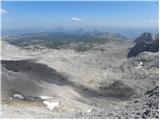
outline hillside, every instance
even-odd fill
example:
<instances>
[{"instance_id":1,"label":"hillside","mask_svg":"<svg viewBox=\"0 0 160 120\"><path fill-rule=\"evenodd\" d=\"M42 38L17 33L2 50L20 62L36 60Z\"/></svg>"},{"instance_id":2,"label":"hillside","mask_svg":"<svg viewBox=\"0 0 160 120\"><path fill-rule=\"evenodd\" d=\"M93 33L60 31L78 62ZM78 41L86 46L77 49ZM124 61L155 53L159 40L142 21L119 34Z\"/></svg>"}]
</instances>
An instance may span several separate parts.
<instances>
[{"instance_id":1,"label":"hillside","mask_svg":"<svg viewBox=\"0 0 160 120\"><path fill-rule=\"evenodd\" d=\"M102 44L93 40L93 46L88 49L83 51L75 49L74 45L77 45L81 48L88 42L84 41L79 42L72 42L66 47L60 47L59 49L51 47L41 46L40 38L34 42L39 47L32 46L29 40L27 46L18 41L25 36L16 38L13 37L14 40L6 40L2 42L2 57L1 61L2 69L2 109L3 113L1 117L18 118L92 118L159 118L158 105L158 98L159 94L158 90L159 86L158 87L159 53L157 52L142 52L136 56L131 58L126 58L130 48L134 46L132 42L127 40L119 34L110 34L106 34L95 35L94 38L103 40L108 41ZM70 38L66 36L62 36L64 40ZM119 39L110 40L115 37L119 37ZM78 40L82 37L81 35L76 39ZM84 34L84 38L88 38ZM107 40L107 35L110 41Z\"/></svg>"}]
</instances>

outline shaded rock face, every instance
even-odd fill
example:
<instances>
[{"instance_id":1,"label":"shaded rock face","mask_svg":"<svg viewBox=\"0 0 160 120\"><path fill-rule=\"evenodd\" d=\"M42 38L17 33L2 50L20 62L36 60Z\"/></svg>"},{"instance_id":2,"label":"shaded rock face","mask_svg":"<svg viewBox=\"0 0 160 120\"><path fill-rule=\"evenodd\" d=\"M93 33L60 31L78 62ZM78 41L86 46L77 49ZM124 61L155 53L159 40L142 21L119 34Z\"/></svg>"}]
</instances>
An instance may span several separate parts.
<instances>
[{"instance_id":1,"label":"shaded rock face","mask_svg":"<svg viewBox=\"0 0 160 120\"><path fill-rule=\"evenodd\" d=\"M155 36L155 40L157 41L158 40L159 42L159 34L158 32Z\"/></svg>"},{"instance_id":2,"label":"shaded rock face","mask_svg":"<svg viewBox=\"0 0 160 120\"><path fill-rule=\"evenodd\" d=\"M145 41L141 41L137 42L135 46L132 48L131 49L129 52L127 57L129 57L127 58L133 57L137 55L142 52L146 51L153 52L158 52L159 50L159 39L157 43L157 41L155 41L151 43L146 43Z\"/></svg>"},{"instance_id":3,"label":"shaded rock face","mask_svg":"<svg viewBox=\"0 0 160 120\"><path fill-rule=\"evenodd\" d=\"M159 50L159 38L156 34L155 39L156 40L152 40L152 38L150 38L150 35L152 34L143 33L140 37L136 38L135 41L136 43L134 47L130 49L132 50L129 51L127 58L128 56L128 58L133 57L137 55L142 52L146 51L153 52L158 52ZM146 37L147 36L149 37Z\"/></svg>"},{"instance_id":4,"label":"shaded rock face","mask_svg":"<svg viewBox=\"0 0 160 120\"><path fill-rule=\"evenodd\" d=\"M121 81L116 81L109 85L103 84L103 86L96 90L89 88L88 87L69 80L62 74L51 68L46 65L39 63L35 63L34 61L30 60L21 60L17 61L11 60L1 60L2 66L2 86L3 94L2 92L3 97L8 98L14 94L17 93L22 95L27 99L36 98L38 94L39 95L45 91L45 86L42 84L43 82L48 83L54 84L60 86L66 86L71 87L74 91L78 93L82 96L89 99L90 98L105 98L124 99L128 99L133 95L135 94L135 91L130 87ZM51 95L53 94L51 93L46 93Z\"/></svg>"},{"instance_id":5,"label":"shaded rock face","mask_svg":"<svg viewBox=\"0 0 160 120\"><path fill-rule=\"evenodd\" d=\"M51 83L59 86L70 85L70 83L68 79L60 73L44 64L36 63L30 60L21 60L17 61L11 60L1 60L2 69L1 70L1 81L2 89L1 87L2 93L2 98L5 100L9 100L9 97L15 95L13 94L18 94L23 95L25 100L29 100L33 99L42 94L45 93L48 95L51 95L55 93L53 92L48 92L49 87L46 86L42 83Z\"/></svg>"},{"instance_id":6,"label":"shaded rock face","mask_svg":"<svg viewBox=\"0 0 160 120\"><path fill-rule=\"evenodd\" d=\"M119 80L118 80L114 82L108 86L102 86L100 89L100 93L103 95L114 98L121 99L127 99L131 97L131 96L136 94L136 93L134 89L123 82Z\"/></svg>"},{"instance_id":7,"label":"shaded rock face","mask_svg":"<svg viewBox=\"0 0 160 120\"><path fill-rule=\"evenodd\" d=\"M24 74L16 72L15 73L11 71L9 71L4 67L2 65L1 74L1 86L2 84L1 91L2 91L1 94L2 100L9 100L11 96L12 96L16 93L20 94L26 97L27 96L35 96L39 95L43 91L43 87L40 86L40 84L32 80L29 79L31 78L27 78Z\"/></svg>"},{"instance_id":8,"label":"shaded rock face","mask_svg":"<svg viewBox=\"0 0 160 120\"><path fill-rule=\"evenodd\" d=\"M31 80L35 80L39 81L41 80L49 83L53 83L59 85L63 85L67 84L68 80L61 74L59 73L55 70L50 68L46 65L38 63L35 63L29 60L12 61L4 61L2 60L1 62L3 67L4 66L7 70L17 73L21 73L27 75L26 77L30 78Z\"/></svg>"},{"instance_id":9,"label":"shaded rock face","mask_svg":"<svg viewBox=\"0 0 160 120\"><path fill-rule=\"evenodd\" d=\"M147 42L152 42L153 41L151 33L146 32L142 34L135 39L134 42L144 41Z\"/></svg>"}]
</instances>

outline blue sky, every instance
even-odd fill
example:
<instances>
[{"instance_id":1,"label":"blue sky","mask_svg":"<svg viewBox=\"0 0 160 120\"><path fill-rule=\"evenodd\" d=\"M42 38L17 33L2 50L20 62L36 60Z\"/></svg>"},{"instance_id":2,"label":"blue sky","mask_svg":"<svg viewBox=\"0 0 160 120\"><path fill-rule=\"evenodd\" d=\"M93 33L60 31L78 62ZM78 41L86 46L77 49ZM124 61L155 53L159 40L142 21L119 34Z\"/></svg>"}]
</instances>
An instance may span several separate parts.
<instances>
[{"instance_id":1,"label":"blue sky","mask_svg":"<svg viewBox=\"0 0 160 120\"><path fill-rule=\"evenodd\" d=\"M43 1L35 2L31 1L26 2L6 1L2 3L1 13L2 15L2 28L5 29L29 28L53 28L57 26L61 26L67 28L72 28L103 27L114 27L137 28L151 28L158 27L158 2L154 1L147 2L143 1L142 2L134 1L131 2L127 1L119 2L121 1L113 2L106 1L100 2L86 2L88 1L82 2L59 2L53 1L47 2Z\"/></svg>"}]
</instances>

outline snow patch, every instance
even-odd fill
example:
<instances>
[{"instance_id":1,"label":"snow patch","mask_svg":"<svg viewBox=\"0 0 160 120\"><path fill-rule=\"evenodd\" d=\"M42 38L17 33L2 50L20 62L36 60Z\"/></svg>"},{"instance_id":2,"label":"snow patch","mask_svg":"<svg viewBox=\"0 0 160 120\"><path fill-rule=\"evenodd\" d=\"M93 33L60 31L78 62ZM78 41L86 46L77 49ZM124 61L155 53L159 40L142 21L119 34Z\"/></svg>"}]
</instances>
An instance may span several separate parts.
<instances>
[{"instance_id":1,"label":"snow patch","mask_svg":"<svg viewBox=\"0 0 160 120\"><path fill-rule=\"evenodd\" d=\"M143 63L144 62L140 61L137 67L137 69L138 69L142 68L143 64Z\"/></svg>"},{"instance_id":2,"label":"snow patch","mask_svg":"<svg viewBox=\"0 0 160 120\"><path fill-rule=\"evenodd\" d=\"M85 112L88 113L89 113L93 110L91 109L90 109Z\"/></svg>"},{"instance_id":3,"label":"snow patch","mask_svg":"<svg viewBox=\"0 0 160 120\"><path fill-rule=\"evenodd\" d=\"M14 93L13 98L17 99L24 100L24 97L20 94L15 94Z\"/></svg>"},{"instance_id":4,"label":"snow patch","mask_svg":"<svg viewBox=\"0 0 160 120\"><path fill-rule=\"evenodd\" d=\"M52 102L48 101L44 101L41 103L45 104L47 109L52 110L58 107L59 106L59 102Z\"/></svg>"},{"instance_id":5,"label":"snow patch","mask_svg":"<svg viewBox=\"0 0 160 120\"><path fill-rule=\"evenodd\" d=\"M141 60L139 64L141 66L143 66L143 62Z\"/></svg>"},{"instance_id":6,"label":"snow patch","mask_svg":"<svg viewBox=\"0 0 160 120\"><path fill-rule=\"evenodd\" d=\"M52 99L54 97L44 96L39 96L39 98L42 98L40 99L45 100Z\"/></svg>"}]
</instances>

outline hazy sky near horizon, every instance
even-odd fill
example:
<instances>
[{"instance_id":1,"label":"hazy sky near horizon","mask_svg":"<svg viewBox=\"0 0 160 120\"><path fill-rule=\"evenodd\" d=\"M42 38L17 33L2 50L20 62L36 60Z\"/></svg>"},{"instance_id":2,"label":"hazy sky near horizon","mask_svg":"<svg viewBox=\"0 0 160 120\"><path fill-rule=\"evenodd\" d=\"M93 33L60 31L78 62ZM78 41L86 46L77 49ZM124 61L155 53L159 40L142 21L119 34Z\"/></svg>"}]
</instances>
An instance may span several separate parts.
<instances>
[{"instance_id":1,"label":"hazy sky near horizon","mask_svg":"<svg viewBox=\"0 0 160 120\"><path fill-rule=\"evenodd\" d=\"M109 1L105 1L97 2L99 1L90 2L84 1L86 2L71 2L41 1L37 2L29 1L23 2L9 1L6 1L2 2L1 12L2 16L2 28L5 29L31 28L55 28L53 27L60 26L70 28L77 28L82 27L80 28L91 27L119 27L136 28L134 27L143 28L154 28L158 27L158 1L148 1L150 2L144 1L129 1L121 2L115 1L113 2Z\"/></svg>"}]
</instances>

